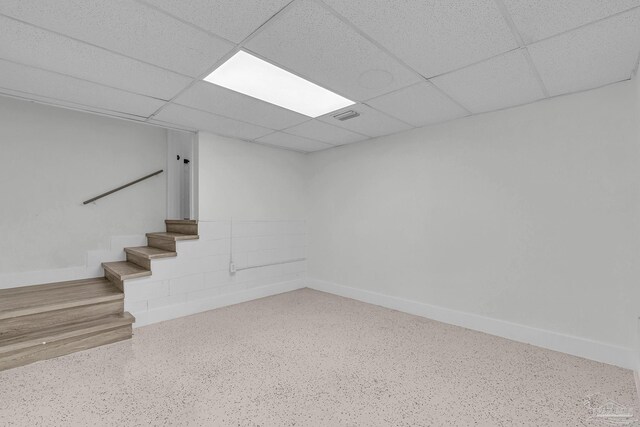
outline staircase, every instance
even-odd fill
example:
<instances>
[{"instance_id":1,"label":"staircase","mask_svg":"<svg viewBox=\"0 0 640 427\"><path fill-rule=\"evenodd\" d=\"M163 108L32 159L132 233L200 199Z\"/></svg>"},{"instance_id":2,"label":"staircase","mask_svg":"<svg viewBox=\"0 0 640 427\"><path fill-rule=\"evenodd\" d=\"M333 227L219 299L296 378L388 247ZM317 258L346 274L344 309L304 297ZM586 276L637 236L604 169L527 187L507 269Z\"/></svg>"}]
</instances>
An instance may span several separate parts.
<instances>
[{"instance_id":1,"label":"staircase","mask_svg":"<svg viewBox=\"0 0 640 427\"><path fill-rule=\"evenodd\" d=\"M147 233L148 246L125 248L126 261L103 263L104 277L22 287L0 290L0 371L131 338L134 319L132 315L124 311L124 280L152 275L150 260L177 256L176 241L198 239L198 226L196 220L166 220L166 232Z\"/></svg>"}]
</instances>

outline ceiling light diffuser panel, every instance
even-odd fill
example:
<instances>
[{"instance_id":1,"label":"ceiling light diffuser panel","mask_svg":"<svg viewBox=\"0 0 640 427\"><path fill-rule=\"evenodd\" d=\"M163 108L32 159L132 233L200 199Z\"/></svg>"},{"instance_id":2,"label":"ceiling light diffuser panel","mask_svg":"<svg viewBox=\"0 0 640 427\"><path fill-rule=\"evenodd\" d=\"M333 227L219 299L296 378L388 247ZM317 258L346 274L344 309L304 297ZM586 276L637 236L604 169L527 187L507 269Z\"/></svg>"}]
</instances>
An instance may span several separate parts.
<instances>
[{"instance_id":1,"label":"ceiling light diffuser panel","mask_svg":"<svg viewBox=\"0 0 640 427\"><path fill-rule=\"evenodd\" d=\"M206 77L204 80L223 87L305 115L314 118L354 104L354 102L248 53L244 51L240 51Z\"/></svg>"}]
</instances>

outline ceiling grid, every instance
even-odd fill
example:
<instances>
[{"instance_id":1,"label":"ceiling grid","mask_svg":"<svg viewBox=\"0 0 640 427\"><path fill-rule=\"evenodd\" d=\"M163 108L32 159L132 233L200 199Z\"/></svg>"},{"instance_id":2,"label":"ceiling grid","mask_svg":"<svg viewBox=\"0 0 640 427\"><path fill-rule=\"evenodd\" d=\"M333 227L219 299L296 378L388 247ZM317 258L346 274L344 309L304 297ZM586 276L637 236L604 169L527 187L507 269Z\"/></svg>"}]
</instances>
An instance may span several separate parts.
<instances>
[{"instance_id":1,"label":"ceiling grid","mask_svg":"<svg viewBox=\"0 0 640 427\"><path fill-rule=\"evenodd\" d=\"M640 0L564 0L453 0L446 2L418 0L223 0L193 0L185 4L166 0L116 0L107 3L61 0L44 5L37 0L5 0L0 7L0 94L172 128L213 133L302 152L310 152L532 102L549 97L586 90L630 78L637 72L640 56ZM357 102L353 105L315 119L203 81L210 73L242 49L285 70ZM342 122L332 116L351 109L361 116Z\"/></svg>"}]
</instances>

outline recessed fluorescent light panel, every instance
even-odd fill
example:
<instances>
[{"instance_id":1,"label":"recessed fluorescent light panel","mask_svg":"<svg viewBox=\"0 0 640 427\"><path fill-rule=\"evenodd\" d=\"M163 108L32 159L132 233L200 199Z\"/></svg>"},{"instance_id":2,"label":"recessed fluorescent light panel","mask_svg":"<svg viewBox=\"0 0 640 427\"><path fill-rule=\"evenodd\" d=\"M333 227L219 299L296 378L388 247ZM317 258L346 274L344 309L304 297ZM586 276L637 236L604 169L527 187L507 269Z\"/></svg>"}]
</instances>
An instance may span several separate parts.
<instances>
[{"instance_id":1,"label":"recessed fluorescent light panel","mask_svg":"<svg viewBox=\"0 0 640 427\"><path fill-rule=\"evenodd\" d=\"M204 79L209 82L314 118L325 114L354 104L354 102L304 79L243 51L239 52L233 56Z\"/></svg>"}]
</instances>

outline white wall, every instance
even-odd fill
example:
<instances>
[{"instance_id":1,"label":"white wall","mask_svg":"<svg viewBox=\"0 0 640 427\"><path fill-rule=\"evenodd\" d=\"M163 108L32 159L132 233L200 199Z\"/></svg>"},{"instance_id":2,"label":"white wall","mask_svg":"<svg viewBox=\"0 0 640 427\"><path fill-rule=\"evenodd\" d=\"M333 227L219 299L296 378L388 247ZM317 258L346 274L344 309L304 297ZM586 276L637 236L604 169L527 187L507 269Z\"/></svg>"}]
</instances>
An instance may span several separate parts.
<instances>
[{"instance_id":1,"label":"white wall","mask_svg":"<svg viewBox=\"0 0 640 427\"><path fill-rule=\"evenodd\" d=\"M172 130L167 130L168 153L167 158L167 217L169 219L183 219L187 218L191 219L195 218L193 177L196 160L194 157L194 148L196 137L195 133ZM185 159L189 160L188 167L184 163ZM188 170L189 176L184 172Z\"/></svg>"},{"instance_id":2,"label":"white wall","mask_svg":"<svg viewBox=\"0 0 640 427\"><path fill-rule=\"evenodd\" d=\"M640 314L637 319L636 348L636 364L635 371L636 385L639 398L640 398ZM638 73L638 68L636 71L633 82L635 83L636 103L636 112L635 121L637 125L638 142L640 143L640 76ZM638 297L635 303L640 307L640 297ZM640 224L640 215L637 220Z\"/></svg>"},{"instance_id":3,"label":"white wall","mask_svg":"<svg viewBox=\"0 0 640 427\"><path fill-rule=\"evenodd\" d=\"M198 149L199 185L199 218L206 220L232 219L237 220L282 220L303 219L305 214L304 204L305 198L305 173L306 159L304 154L254 144L201 132L199 136Z\"/></svg>"},{"instance_id":4,"label":"white wall","mask_svg":"<svg viewBox=\"0 0 640 427\"><path fill-rule=\"evenodd\" d=\"M166 212L166 176L160 175L84 207L82 201L159 169L166 169L166 132L162 129L109 118L0 97L0 150L1 154L0 181L0 234L3 238L3 248L0 260L0 283L3 274L86 265L86 251L110 247L110 236L135 234L164 229L163 222Z\"/></svg>"},{"instance_id":5,"label":"white wall","mask_svg":"<svg viewBox=\"0 0 640 427\"><path fill-rule=\"evenodd\" d=\"M595 90L503 111L471 117L427 128L311 154L308 198L309 276L329 284L381 294L602 343L604 349L623 350L625 359L635 346L637 317L640 313L639 219L640 151L635 82L626 82Z\"/></svg>"}]
</instances>

